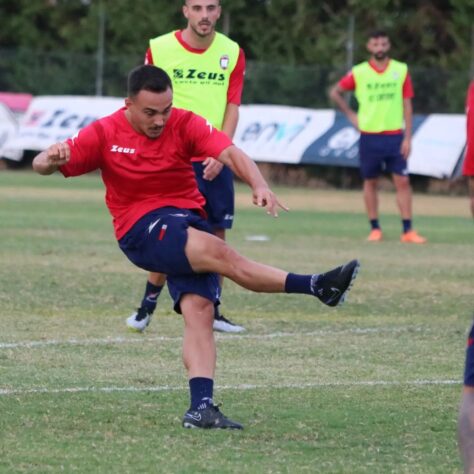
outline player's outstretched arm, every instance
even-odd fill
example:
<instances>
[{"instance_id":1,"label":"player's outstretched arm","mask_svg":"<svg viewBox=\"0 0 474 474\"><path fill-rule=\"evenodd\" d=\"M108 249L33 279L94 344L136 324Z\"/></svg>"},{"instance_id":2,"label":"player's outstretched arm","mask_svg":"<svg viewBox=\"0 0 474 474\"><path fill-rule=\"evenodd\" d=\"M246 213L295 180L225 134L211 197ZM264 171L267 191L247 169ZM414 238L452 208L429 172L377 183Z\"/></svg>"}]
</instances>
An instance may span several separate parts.
<instances>
[{"instance_id":1,"label":"player's outstretched arm","mask_svg":"<svg viewBox=\"0 0 474 474\"><path fill-rule=\"evenodd\" d=\"M236 146L232 145L224 150L218 158L218 160L226 165L241 179L251 187L253 194L253 203L258 206L267 208L267 213L276 217L278 216L278 208L288 211L287 207L280 203L274 193L272 192L257 166L243 151Z\"/></svg>"},{"instance_id":2,"label":"player's outstretched arm","mask_svg":"<svg viewBox=\"0 0 474 474\"><path fill-rule=\"evenodd\" d=\"M48 149L38 154L33 160L32 166L35 172L42 175L49 175L57 171L59 167L67 163L70 157L70 149L67 143L56 143L47 148Z\"/></svg>"}]
</instances>

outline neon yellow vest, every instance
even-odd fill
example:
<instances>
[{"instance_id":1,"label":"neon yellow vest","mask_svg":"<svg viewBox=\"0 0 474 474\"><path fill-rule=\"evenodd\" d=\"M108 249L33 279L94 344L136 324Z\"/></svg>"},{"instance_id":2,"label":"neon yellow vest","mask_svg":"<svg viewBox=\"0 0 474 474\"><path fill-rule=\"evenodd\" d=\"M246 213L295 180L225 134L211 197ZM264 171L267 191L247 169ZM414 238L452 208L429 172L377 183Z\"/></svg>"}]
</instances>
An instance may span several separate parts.
<instances>
[{"instance_id":1,"label":"neon yellow vest","mask_svg":"<svg viewBox=\"0 0 474 474\"><path fill-rule=\"evenodd\" d=\"M356 86L355 95L359 104L358 117L359 129L363 132L376 133L401 129L403 128L403 85L408 72L407 64L391 59L387 68L383 73L378 73L366 62L356 65L352 70L354 77Z\"/></svg>"},{"instance_id":2,"label":"neon yellow vest","mask_svg":"<svg viewBox=\"0 0 474 474\"><path fill-rule=\"evenodd\" d=\"M227 94L230 76L237 63L239 52L239 45L222 34L216 32L213 42L207 50L200 54L187 51L176 38L175 31L150 40L150 47L153 59L154 65L164 69L172 79L174 95L173 106L189 110L204 117L217 129L222 129L223 120L227 102Z\"/></svg>"}]
</instances>

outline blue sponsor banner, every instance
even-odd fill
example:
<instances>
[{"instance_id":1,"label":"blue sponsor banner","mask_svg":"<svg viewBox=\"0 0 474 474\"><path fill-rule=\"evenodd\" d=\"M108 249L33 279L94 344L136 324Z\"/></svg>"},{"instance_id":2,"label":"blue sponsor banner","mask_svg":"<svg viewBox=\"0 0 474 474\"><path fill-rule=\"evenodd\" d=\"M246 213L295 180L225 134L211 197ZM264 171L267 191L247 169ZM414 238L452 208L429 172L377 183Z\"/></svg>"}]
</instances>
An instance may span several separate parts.
<instances>
[{"instance_id":1,"label":"blue sponsor banner","mask_svg":"<svg viewBox=\"0 0 474 474\"><path fill-rule=\"evenodd\" d=\"M337 111L333 125L329 129L306 148L302 155L300 164L313 164L350 167L359 168L359 154L358 150L359 144L359 133L351 124L344 114ZM415 115L413 119L413 134L417 130L427 117L420 115Z\"/></svg>"}]
</instances>

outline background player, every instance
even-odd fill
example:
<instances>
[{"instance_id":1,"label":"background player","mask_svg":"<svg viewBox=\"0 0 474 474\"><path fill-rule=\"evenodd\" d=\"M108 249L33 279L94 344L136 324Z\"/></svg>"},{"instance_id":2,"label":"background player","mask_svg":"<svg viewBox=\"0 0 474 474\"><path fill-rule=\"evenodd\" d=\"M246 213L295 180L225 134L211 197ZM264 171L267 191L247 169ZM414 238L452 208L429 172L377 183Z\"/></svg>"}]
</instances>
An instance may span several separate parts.
<instances>
[{"instance_id":1,"label":"background player","mask_svg":"<svg viewBox=\"0 0 474 474\"><path fill-rule=\"evenodd\" d=\"M468 89L466 101L466 110L467 128L466 147L463 168L463 175L467 177L468 181L468 188L470 203L470 207L473 218L474 218L474 80L472 80Z\"/></svg>"},{"instance_id":2,"label":"background player","mask_svg":"<svg viewBox=\"0 0 474 474\"><path fill-rule=\"evenodd\" d=\"M174 94L174 106L189 110L206 118L212 125L232 138L237 127L245 70L245 56L238 44L214 30L221 13L220 0L186 0L183 7L183 14L187 20L187 26L184 30L172 32L152 39L144 63L158 66L165 70L172 79ZM232 228L234 214L234 195L233 176L231 170L212 158L206 157L193 157L193 164L199 189L206 199L206 210L215 235L225 240L226 229ZM140 307L127 320L127 325L134 330L143 331L149 324L161 291L166 280L166 274L150 273ZM217 304L214 315L214 330L226 332L244 332L244 327L236 324L221 314Z\"/></svg>"},{"instance_id":3,"label":"background player","mask_svg":"<svg viewBox=\"0 0 474 474\"><path fill-rule=\"evenodd\" d=\"M367 43L367 48L371 56L369 60L357 65L330 90L330 97L346 115L355 128L361 131L359 144L360 168L363 181L364 199L371 227L371 231L368 237L368 241L380 241L383 237L378 214L378 178L383 171L390 171L395 186L397 202L402 220L402 229L401 242L421 244L427 240L412 229L412 192L408 174L408 159L411 149L413 88L406 64L389 58L390 40L384 31L376 31L371 34ZM358 112L353 111L343 96L343 92L354 90L359 106ZM403 121L405 128L402 132Z\"/></svg>"}]
</instances>

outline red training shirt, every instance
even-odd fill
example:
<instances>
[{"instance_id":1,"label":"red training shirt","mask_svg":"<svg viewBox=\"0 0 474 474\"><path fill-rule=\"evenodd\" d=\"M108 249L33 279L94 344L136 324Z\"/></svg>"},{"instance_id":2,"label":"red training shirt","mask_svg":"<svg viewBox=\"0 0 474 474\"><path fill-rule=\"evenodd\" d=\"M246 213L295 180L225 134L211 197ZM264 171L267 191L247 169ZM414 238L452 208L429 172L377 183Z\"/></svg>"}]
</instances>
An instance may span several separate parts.
<instances>
[{"instance_id":1,"label":"red training shirt","mask_svg":"<svg viewBox=\"0 0 474 474\"><path fill-rule=\"evenodd\" d=\"M463 175L468 176L474 176L474 79L470 84L467 95L466 102L466 116L467 128L466 145L465 156L463 166Z\"/></svg>"},{"instance_id":2,"label":"red training shirt","mask_svg":"<svg viewBox=\"0 0 474 474\"><path fill-rule=\"evenodd\" d=\"M134 130L125 115L125 107L110 115L98 120L81 130L76 137L66 140L71 150L70 161L59 169L65 177L78 176L100 168L106 191L106 203L112 217L116 237L119 241L141 217L155 209L168 206L196 210L206 219L206 214L203 208L205 201L198 189L191 161L192 156L206 156L217 157L233 143L225 134L215 129L201 117L188 111L173 108L170 116L160 136L154 140Z\"/></svg>"}]
</instances>

